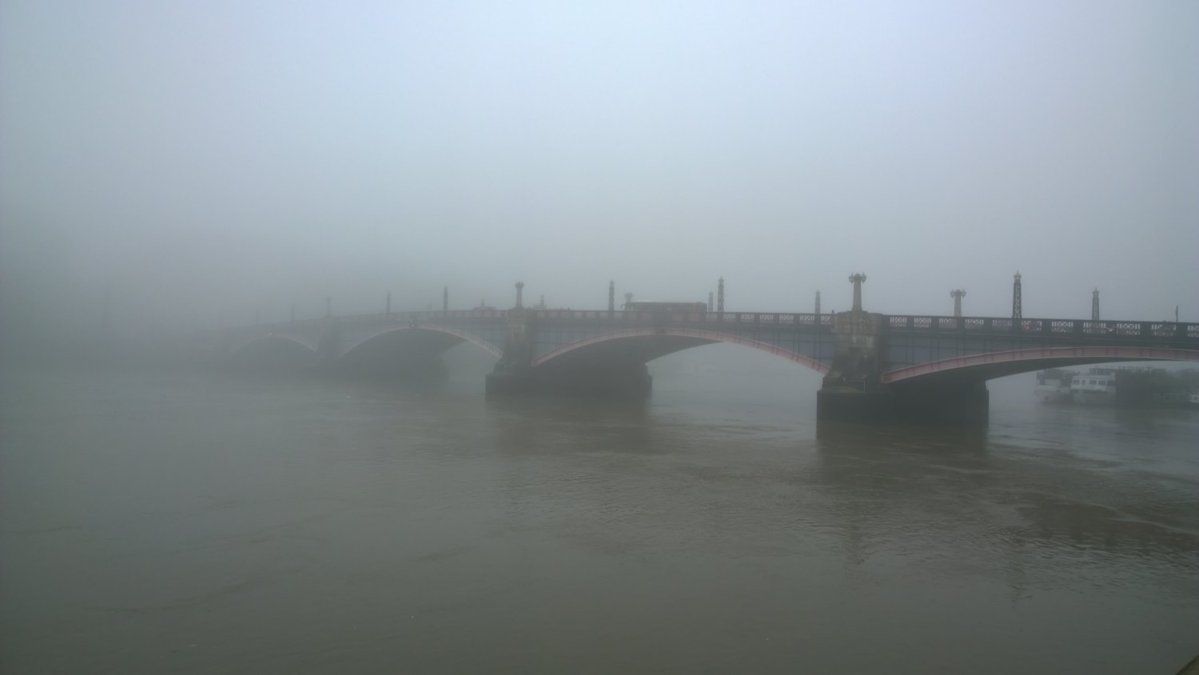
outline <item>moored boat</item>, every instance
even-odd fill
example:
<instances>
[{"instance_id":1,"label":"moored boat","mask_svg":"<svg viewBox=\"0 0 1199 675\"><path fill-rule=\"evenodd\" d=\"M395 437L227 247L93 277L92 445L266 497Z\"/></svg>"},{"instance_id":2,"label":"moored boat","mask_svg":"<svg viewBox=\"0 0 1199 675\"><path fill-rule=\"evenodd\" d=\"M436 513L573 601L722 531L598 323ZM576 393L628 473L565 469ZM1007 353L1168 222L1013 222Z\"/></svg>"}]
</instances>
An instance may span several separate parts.
<instances>
[{"instance_id":1,"label":"moored boat","mask_svg":"<svg viewBox=\"0 0 1199 675\"><path fill-rule=\"evenodd\" d=\"M1037 373L1037 385L1034 392L1039 402L1047 404L1063 404L1072 402L1071 383L1074 374L1071 370L1049 369Z\"/></svg>"},{"instance_id":2,"label":"moored boat","mask_svg":"<svg viewBox=\"0 0 1199 675\"><path fill-rule=\"evenodd\" d=\"M1072 399L1076 404L1091 405L1110 405L1115 403L1117 397L1116 376L1114 370L1106 368L1092 368L1086 373L1075 374L1071 381L1070 390Z\"/></svg>"}]
</instances>

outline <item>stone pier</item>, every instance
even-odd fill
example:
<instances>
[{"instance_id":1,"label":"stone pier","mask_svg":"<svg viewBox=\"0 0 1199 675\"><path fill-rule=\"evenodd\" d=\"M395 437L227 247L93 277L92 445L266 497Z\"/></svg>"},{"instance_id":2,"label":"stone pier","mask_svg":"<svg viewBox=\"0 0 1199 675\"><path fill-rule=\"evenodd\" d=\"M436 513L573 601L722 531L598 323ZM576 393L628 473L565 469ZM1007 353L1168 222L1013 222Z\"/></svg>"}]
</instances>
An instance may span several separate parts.
<instances>
[{"instance_id":1,"label":"stone pier","mask_svg":"<svg viewBox=\"0 0 1199 675\"><path fill-rule=\"evenodd\" d=\"M533 346L537 330L536 314L519 308L508 314L508 328L503 355L485 381L485 391L488 396L496 396L530 394L630 398L645 398L652 391L652 378L645 363L638 361L626 361L533 366Z\"/></svg>"},{"instance_id":2,"label":"stone pier","mask_svg":"<svg viewBox=\"0 0 1199 675\"><path fill-rule=\"evenodd\" d=\"M833 331L837 339L837 346L831 367L824 379L817 400L817 420L857 422L886 422L903 421L964 424L984 423L988 420L989 396L985 382L973 380L936 380L896 385L882 384L880 377L886 366L880 355L885 353L885 336L881 329L886 316L863 311L861 307L861 284L866 280L865 275L855 274L849 278L854 285L854 306L851 311L835 315Z\"/></svg>"}]
</instances>

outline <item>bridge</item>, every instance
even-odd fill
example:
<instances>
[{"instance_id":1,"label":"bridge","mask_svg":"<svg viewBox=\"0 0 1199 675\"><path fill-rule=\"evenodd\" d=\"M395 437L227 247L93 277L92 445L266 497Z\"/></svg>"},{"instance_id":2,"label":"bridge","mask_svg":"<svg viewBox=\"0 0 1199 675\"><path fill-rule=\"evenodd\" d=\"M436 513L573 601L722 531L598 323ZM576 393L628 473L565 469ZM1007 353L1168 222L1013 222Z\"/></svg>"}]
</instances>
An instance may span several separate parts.
<instances>
[{"instance_id":1,"label":"bridge","mask_svg":"<svg viewBox=\"0 0 1199 675\"><path fill-rule=\"evenodd\" d=\"M1046 368L1117 361L1199 361L1199 323L1098 320L1098 294L1091 320L1024 318L1020 313L1019 275L1015 283L1012 317L971 317L960 314L961 291L956 291L954 316L891 315L864 311L861 302L862 275L854 275L854 306L848 312L781 313L724 311L722 281L719 305L710 311L617 310L610 286L608 309L583 311L524 307L521 297L523 284L518 284L516 307L506 310L491 309L391 312L251 326L209 333L206 345L214 357L225 362L372 373L429 368L446 349L466 341L499 358L485 385L488 396L535 393L645 396L652 387L646 363L661 356L702 345L725 342L758 349L809 368L824 375L818 398L819 419L881 419L901 417L964 421L986 419L988 404L987 379Z\"/></svg>"}]
</instances>

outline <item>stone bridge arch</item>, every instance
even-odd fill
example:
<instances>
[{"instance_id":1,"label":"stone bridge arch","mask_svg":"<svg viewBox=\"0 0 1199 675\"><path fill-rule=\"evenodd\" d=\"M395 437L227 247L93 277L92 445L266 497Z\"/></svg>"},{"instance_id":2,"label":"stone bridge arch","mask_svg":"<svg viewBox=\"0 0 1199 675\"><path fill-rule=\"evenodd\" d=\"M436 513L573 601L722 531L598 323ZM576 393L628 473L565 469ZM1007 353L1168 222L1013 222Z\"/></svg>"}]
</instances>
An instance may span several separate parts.
<instances>
[{"instance_id":1,"label":"stone bridge arch","mask_svg":"<svg viewBox=\"0 0 1199 675\"><path fill-rule=\"evenodd\" d=\"M1081 346L1077 347L1039 347L974 354L933 361L886 371L879 377L882 384L913 385L942 381L981 382L995 378L1056 367L1130 361L1199 361L1199 351L1195 350L1133 346Z\"/></svg>"},{"instance_id":2,"label":"stone bridge arch","mask_svg":"<svg viewBox=\"0 0 1199 675\"><path fill-rule=\"evenodd\" d=\"M473 344L492 356L498 358L502 356L502 349L491 342L468 331L437 324L424 323L415 325L388 326L374 330L348 341L337 353L335 359L341 362L380 340L385 340L390 336L398 338L427 336L434 338L419 346L434 350L438 354L462 342ZM427 349L422 355L429 355Z\"/></svg>"},{"instance_id":3,"label":"stone bridge arch","mask_svg":"<svg viewBox=\"0 0 1199 675\"><path fill-rule=\"evenodd\" d=\"M294 334L273 332L245 338L233 344L228 350L229 354L236 355L263 345L289 343L301 347L315 355L319 352L319 345L303 336Z\"/></svg>"},{"instance_id":4,"label":"stone bridge arch","mask_svg":"<svg viewBox=\"0 0 1199 675\"><path fill-rule=\"evenodd\" d=\"M743 335L719 331L678 327L658 327L654 328L616 330L568 343L533 358L531 364L533 368L551 368L557 366L569 366L572 361L576 363L591 361L601 364L607 359L616 359L643 364L663 356L699 346L718 343L735 344L766 352L799 364L823 374L828 373L829 365L815 357L788 349L782 346Z\"/></svg>"},{"instance_id":5,"label":"stone bridge arch","mask_svg":"<svg viewBox=\"0 0 1199 675\"><path fill-rule=\"evenodd\" d=\"M227 350L229 361L238 366L264 370L306 368L319 365L319 345L301 335L277 332L272 332L243 339L230 346Z\"/></svg>"}]
</instances>

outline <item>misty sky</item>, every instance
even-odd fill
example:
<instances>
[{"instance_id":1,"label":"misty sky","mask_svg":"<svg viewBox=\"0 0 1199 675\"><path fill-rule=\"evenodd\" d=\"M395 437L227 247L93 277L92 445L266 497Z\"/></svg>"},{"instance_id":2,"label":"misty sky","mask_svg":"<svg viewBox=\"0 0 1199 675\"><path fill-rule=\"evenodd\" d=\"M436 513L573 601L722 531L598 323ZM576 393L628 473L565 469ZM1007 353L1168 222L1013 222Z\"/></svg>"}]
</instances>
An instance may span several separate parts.
<instances>
[{"instance_id":1,"label":"misty sky","mask_svg":"<svg viewBox=\"0 0 1199 675\"><path fill-rule=\"evenodd\" d=\"M810 312L813 291L822 289L825 309L848 309L850 272L866 272L866 309L894 313L949 313L951 288L966 288L966 314L1007 315L1012 272L1024 273L1025 316L1089 317L1091 287L1102 289L1105 318L1159 319L1199 317L1199 2L654 3L48 2L0 2L0 283L5 319L91 323L107 295L115 318L202 326L284 318L292 302L306 316L318 315L328 294L337 311L378 311L390 289L397 309L439 303L442 284L449 284L452 306L511 305L515 279L556 307L603 308L609 279L645 300L704 300L721 274L728 280L728 308Z\"/></svg>"}]
</instances>

